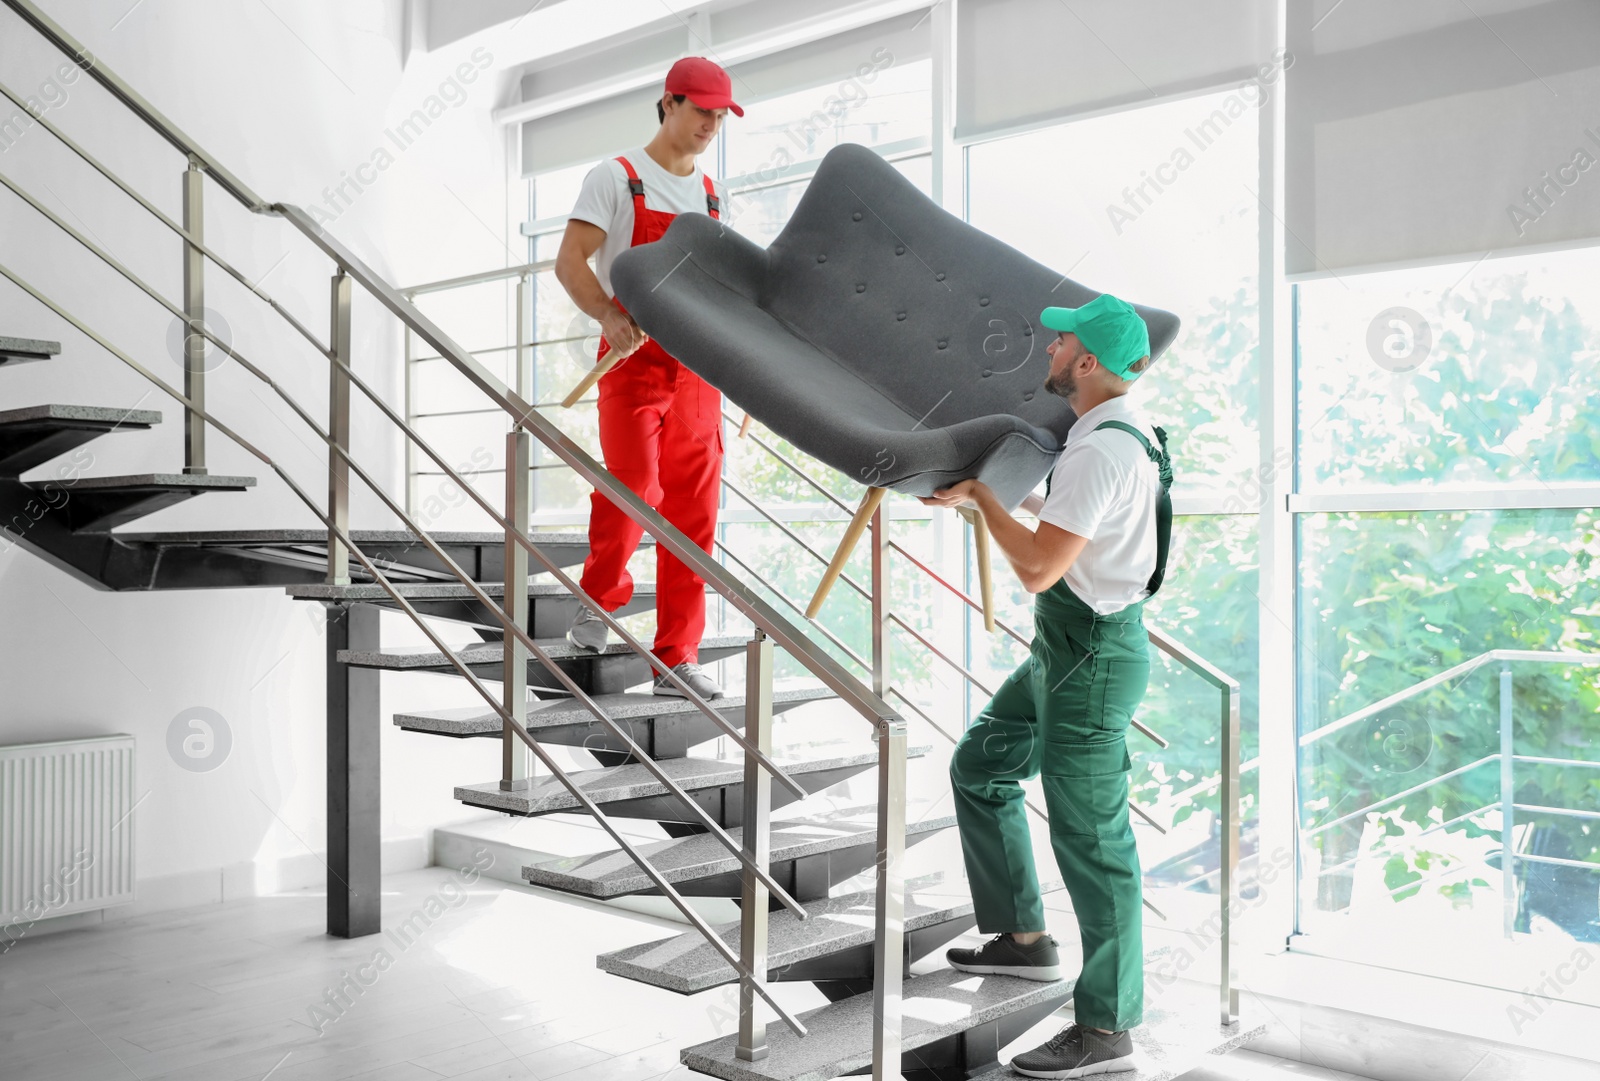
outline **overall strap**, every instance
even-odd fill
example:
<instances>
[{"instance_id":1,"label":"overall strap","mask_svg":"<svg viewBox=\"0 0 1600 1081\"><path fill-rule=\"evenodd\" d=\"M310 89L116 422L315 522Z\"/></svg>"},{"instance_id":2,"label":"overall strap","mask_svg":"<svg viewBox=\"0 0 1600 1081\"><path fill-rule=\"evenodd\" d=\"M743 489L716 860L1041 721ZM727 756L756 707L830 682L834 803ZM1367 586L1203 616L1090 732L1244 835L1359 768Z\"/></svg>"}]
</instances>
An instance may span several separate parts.
<instances>
[{"instance_id":1,"label":"overall strap","mask_svg":"<svg viewBox=\"0 0 1600 1081\"><path fill-rule=\"evenodd\" d=\"M1165 430L1158 426L1154 428L1160 447L1159 452L1138 428L1123 421L1107 420L1096 426L1095 431L1110 428L1121 430L1135 436L1143 447L1149 459L1157 465L1161 484L1156 500L1157 551L1155 571L1146 586L1152 596L1162 584L1170 546L1172 511L1170 492L1173 476L1170 458L1167 452L1167 439Z\"/></svg>"},{"instance_id":2,"label":"overall strap","mask_svg":"<svg viewBox=\"0 0 1600 1081\"><path fill-rule=\"evenodd\" d=\"M636 213L644 209L644 185L633 166L625 157L619 156L615 160L619 162L623 168L627 177L630 194L634 201Z\"/></svg>"},{"instance_id":3,"label":"overall strap","mask_svg":"<svg viewBox=\"0 0 1600 1081\"><path fill-rule=\"evenodd\" d=\"M702 173L702 177L707 199L707 212L712 219L720 219L720 200L715 191L715 186L709 175Z\"/></svg>"},{"instance_id":4,"label":"overall strap","mask_svg":"<svg viewBox=\"0 0 1600 1081\"><path fill-rule=\"evenodd\" d=\"M633 166L625 157L620 156L615 159L622 165L628 180L629 191L633 201L634 217L633 230L629 245L636 247L643 243L646 235L645 228L646 209L643 183Z\"/></svg>"}]
</instances>

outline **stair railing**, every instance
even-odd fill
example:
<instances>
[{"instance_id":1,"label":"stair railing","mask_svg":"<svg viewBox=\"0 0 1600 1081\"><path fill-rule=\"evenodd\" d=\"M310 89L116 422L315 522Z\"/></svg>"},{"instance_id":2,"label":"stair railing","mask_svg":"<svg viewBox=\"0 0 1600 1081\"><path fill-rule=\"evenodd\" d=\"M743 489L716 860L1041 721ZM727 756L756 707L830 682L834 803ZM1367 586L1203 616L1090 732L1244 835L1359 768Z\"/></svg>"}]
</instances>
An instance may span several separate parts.
<instances>
[{"instance_id":1,"label":"stair railing","mask_svg":"<svg viewBox=\"0 0 1600 1081\"><path fill-rule=\"evenodd\" d=\"M1239 909L1238 893L1240 730L1238 681L1158 628L1146 628L1152 645L1218 692L1220 774L1200 792L1220 784L1221 878L1219 885L1220 1000L1223 1024L1232 1024L1238 1016L1237 964L1233 949L1232 918ZM886 679L888 628L896 625L926 653L937 658L986 698L994 694L976 675L921 634L883 599L882 609L874 608L874 655L868 659L844 643L821 622L805 617L805 609L718 537L715 548L865 672L884 687L880 694L894 696L952 745L959 739ZM405 287L401 295L410 298L517 278L516 342L480 352L516 351L516 379L531 398L531 348L582 340L582 336L540 340L533 337L532 284L535 275L554 269L554 259ZM738 419L724 412L723 421L741 428L744 437L850 518L855 511L807 471ZM816 549L740 485L724 476L721 484L802 551L826 568L831 558ZM974 612L982 613L982 604L940 574L904 546L884 536L881 557L893 552ZM845 572L839 580L873 606L880 593L879 573L887 579L877 546L879 531L875 524L871 539L874 576L866 586ZM1160 833L1168 832L1146 809L1130 799L1129 810ZM1136 717L1131 726L1162 749L1169 742ZM1026 649L1030 642L1013 627L996 618L996 628ZM409 340L404 354L409 381L413 362L441 359L437 356L412 357ZM1037 817L1047 820L1046 810L1030 799L1024 805ZM1143 905L1164 922L1168 917L1146 897ZM1036 511L1038 506L1025 502L1024 510Z\"/></svg>"},{"instance_id":2,"label":"stair railing","mask_svg":"<svg viewBox=\"0 0 1600 1081\"><path fill-rule=\"evenodd\" d=\"M1502 933L1507 940L1513 936L1518 906L1515 867L1517 861L1552 864L1596 870L1597 864L1517 852L1513 835L1518 812L1592 817L1592 812L1521 804L1515 801L1515 767L1518 762L1567 768L1600 769L1600 762L1570 758L1518 755L1515 750L1514 665L1531 663L1592 666L1600 664L1600 653L1574 650L1541 650L1494 649L1479 654L1301 736L1297 744L1303 749L1427 692L1467 677L1479 668L1499 663L1499 747L1495 752L1378 799L1300 833L1303 841L1349 821L1362 819L1374 811L1493 763L1499 765L1499 801L1431 826L1415 836L1399 839L1398 845L1412 844L1419 838L1493 809L1500 811ZM1393 852L1395 845L1383 844L1344 862L1320 870L1318 878L1353 867L1357 863ZM1413 888L1420 883L1407 883L1400 889Z\"/></svg>"},{"instance_id":3,"label":"stair railing","mask_svg":"<svg viewBox=\"0 0 1600 1081\"><path fill-rule=\"evenodd\" d=\"M155 212L185 242L185 307L182 311L8 179L5 185L112 268L188 324L184 390L174 388L8 268L0 265L2 274L181 405L185 411L186 470L204 471L204 426L211 426L269 467L328 529L328 578L334 584L348 583L352 556L503 720L503 788L514 788L512 739L522 742L739 974L741 989L739 1058L765 1057L764 1025L755 1017L754 999L760 996L798 1036L806 1028L771 996L763 976L768 894L804 917L806 912L766 871L765 813L734 843L530 637L517 618L496 603L348 452L350 388L359 389L506 531L508 606L526 595L525 553L539 560L585 602L599 609L530 539L518 522L525 519L527 439L536 438L753 621L757 629L748 654L756 684L747 690L747 738L736 733L678 678L674 684L745 747L746 794L766 792L770 777L792 784L765 752L771 706L771 639L875 727L879 757L873 1075L876 1081L898 1075L901 1057L906 728L904 719L810 639L667 521L496 377L298 207L263 202L107 68L29 0L2 1L185 155L185 226ZM352 471L502 625L507 659L526 649L584 704L742 862L747 902L742 913L741 949L736 955L532 737L518 715L526 701L501 702L456 655L348 531L348 475ZM257 287L249 286L328 358L332 368L329 424L325 429L272 378L203 326L200 281L205 259L242 278L204 246L199 233L201 177L206 172L250 210L284 218L335 263L330 345L325 346ZM511 420L508 467L507 514L500 515L350 368L350 286L358 284L479 388ZM202 340L210 342L274 391L327 446L330 489L326 511L274 460L205 409ZM126 193L132 189L42 117L33 118ZM630 649L663 669L659 660L612 620Z\"/></svg>"}]
</instances>

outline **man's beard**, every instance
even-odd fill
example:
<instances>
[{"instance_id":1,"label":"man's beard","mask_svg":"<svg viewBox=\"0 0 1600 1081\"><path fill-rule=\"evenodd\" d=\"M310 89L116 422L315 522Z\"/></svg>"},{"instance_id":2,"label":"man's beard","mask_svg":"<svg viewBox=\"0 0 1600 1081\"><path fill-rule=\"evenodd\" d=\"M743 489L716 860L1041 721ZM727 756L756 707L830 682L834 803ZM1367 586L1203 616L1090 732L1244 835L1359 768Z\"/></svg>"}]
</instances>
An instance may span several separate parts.
<instances>
[{"instance_id":1,"label":"man's beard","mask_svg":"<svg viewBox=\"0 0 1600 1081\"><path fill-rule=\"evenodd\" d=\"M1059 376L1048 376L1043 387L1050 393L1064 399L1068 399L1077 392L1077 379L1069 366L1061 372Z\"/></svg>"}]
</instances>

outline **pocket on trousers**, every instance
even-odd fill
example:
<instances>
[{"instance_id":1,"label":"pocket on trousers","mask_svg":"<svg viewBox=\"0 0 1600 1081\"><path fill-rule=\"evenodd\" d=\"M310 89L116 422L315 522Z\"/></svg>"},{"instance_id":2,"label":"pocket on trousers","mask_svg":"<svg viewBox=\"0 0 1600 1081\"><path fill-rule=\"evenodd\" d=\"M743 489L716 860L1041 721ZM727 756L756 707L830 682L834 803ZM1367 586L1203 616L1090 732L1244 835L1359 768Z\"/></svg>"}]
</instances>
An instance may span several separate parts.
<instances>
[{"instance_id":1,"label":"pocket on trousers","mask_svg":"<svg viewBox=\"0 0 1600 1081\"><path fill-rule=\"evenodd\" d=\"M1129 782L1129 761L1124 740L1110 740L1104 742L1068 744L1047 743L1042 771L1044 787L1052 831L1078 835L1111 836L1120 833L1126 823Z\"/></svg>"},{"instance_id":2,"label":"pocket on trousers","mask_svg":"<svg viewBox=\"0 0 1600 1081\"><path fill-rule=\"evenodd\" d=\"M1107 732L1123 732L1128 728L1148 686L1150 669L1148 658L1102 657L1097 658L1097 674L1091 699L1090 720L1099 730Z\"/></svg>"}]
</instances>

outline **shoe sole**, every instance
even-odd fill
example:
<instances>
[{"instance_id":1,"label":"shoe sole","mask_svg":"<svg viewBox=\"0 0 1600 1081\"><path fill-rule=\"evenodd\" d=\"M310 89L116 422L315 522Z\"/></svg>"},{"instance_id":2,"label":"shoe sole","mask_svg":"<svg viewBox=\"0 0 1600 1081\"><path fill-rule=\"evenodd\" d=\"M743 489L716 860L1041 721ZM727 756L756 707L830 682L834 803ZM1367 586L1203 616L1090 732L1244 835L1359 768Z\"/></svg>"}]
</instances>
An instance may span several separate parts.
<instances>
[{"instance_id":1,"label":"shoe sole","mask_svg":"<svg viewBox=\"0 0 1600 1081\"><path fill-rule=\"evenodd\" d=\"M652 691L653 695L687 698L678 688L670 685L664 687L653 687ZM725 697L725 692L719 691L708 697L701 695L707 701L714 701Z\"/></svg>"},{"instance_id":2,"label":"shoe sole","mask_svg":"<svg viewBox=\"0 0 1600 1081\"><path fill-rule=\"evenodd\" d=\"M1109 1060L1080 1067L1056 1070L1034 1070L1019 1066L1013 1061L1010 1067L1017 1073L1027 1077L1051 1079L1070 1079L1109 1073L1128 1072L1136 1069L1136 1065L1130 1055L1116 1059Z\"/></svg>"},{"instance_id":3,"label":"shoe sole","mask_svg":"<svg viewBox=\"0 0 1600 1081\"><path fill-rule=\"evenodd\" d=\"M1052 982L1062 978L1059 965L1031 966L976 965L959 963L947 958L947 963L956 970L973 974L994 975L1010 975L1038 982Z\"/></svg>"}]
</instances>

